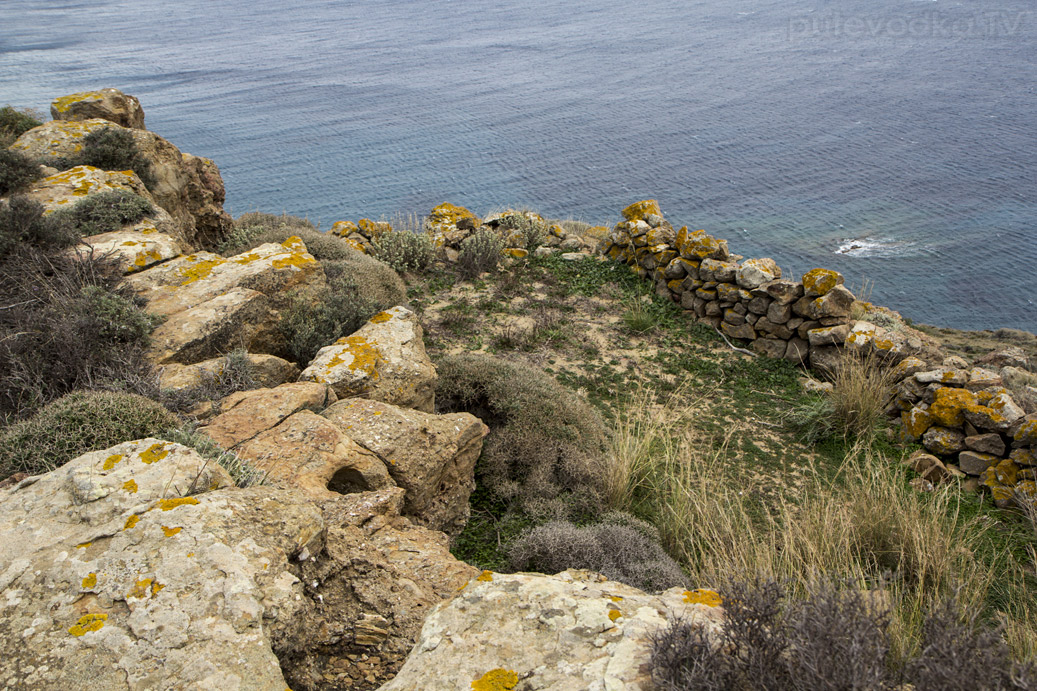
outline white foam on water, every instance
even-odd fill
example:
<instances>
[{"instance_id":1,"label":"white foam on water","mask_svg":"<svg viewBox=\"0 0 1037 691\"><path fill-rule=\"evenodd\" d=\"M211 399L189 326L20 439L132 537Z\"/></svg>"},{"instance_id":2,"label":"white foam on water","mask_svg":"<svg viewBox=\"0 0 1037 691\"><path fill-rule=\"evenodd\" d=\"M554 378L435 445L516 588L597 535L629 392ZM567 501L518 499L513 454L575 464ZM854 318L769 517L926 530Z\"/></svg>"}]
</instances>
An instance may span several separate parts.
<instances>
[{"instance_id":1,"label":"white foam on water","mask_svg":"<svg viewBox=\"0 0 1037 691\"><path fill-rule=\"evenodd\" d=\"M861 237L841 240L839 246L834 253L857 257L884 257L903 256L911 253L914 248L913 243L887 238Z\"/></svg>"}]
</instances>

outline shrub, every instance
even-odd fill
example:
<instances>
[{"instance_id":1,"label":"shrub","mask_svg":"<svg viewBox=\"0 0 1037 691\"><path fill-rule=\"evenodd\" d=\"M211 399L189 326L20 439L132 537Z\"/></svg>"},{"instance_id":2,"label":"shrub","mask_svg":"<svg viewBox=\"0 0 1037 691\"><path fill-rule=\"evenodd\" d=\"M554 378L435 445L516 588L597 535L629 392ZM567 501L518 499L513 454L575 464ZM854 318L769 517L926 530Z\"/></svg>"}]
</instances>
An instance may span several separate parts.
<instances>
[{"instance_id":1,"label":"shrub","mask_svg":"<svg viewBox=\"0 0 1037 691\"><path fill-rule=\"evenodd\" d=\"M17 109L9 105L0 108L0 134L5 134L15 138L19 137L21 134L42 124L39 113L30 109Z\"/></svg>"},{"instance_id":2,"label":"shrub","mask_svg":"<svg viewBox=\"0 0 1037 691\"><path fill-rule=\"evenodd\" d=\"M105 449L120 443L151 436L161 436L180 424L176 416L157 403L136 394L101 391L75 391L46 405L30 418L14 424L0 433L0 477L6 478L17 472L37 474L52 470L87 452Z\"/></svg>"},{"instance_id":3,"label":"shrub","mask_svg":"<svg viewBox=\"0 0 1037 691\"><path fill-rule=\"evenodd\" d=\"M310 221L286 214L278 215L259 212L251 212L242 215L234 221L233 229L225 238L219 247L219 253L224 256L230 256L244 252L266 243L280 243L292 235L301 237L312 255L318 259L339 257L325 256L319 249L326 245L334 251L333 244L321 243L325 237L341 242L338 238L320 233Z\"/></svg>"},{"instance_id":4,"label":"shrub","mask_svg":"<svg viewBox=\"0 0 1037 691\"><path fill-rule=\"evenodd\" d=\"M792 600L781 585L773 581L735 582L723 589L724 626L713 641L703 628L678 619L654 636L651 658L653 680L665 691L747 689L882 689L913 688L919 691L982 689L1029 689L1037 682L1033 666L1013 663L997 630L978 630L972 618L963 624L952 600L930 609L925 615L926 647L904 666L889 657L888 615L856 586L827 579L814 583L801 600Z\"/></svg>"},{"instance_id":5,"label":"shrub","mask_svg":"<svg viewBox=\"0 0 1037 691\"><path fill-rule=\"evenodd\" d=\"M234 481L237 487L241 488L265 484L267 473L258 469L248 461L240 458L234 453L225 451L214 441L209 436L197 431L195 424L188 424L169 431L163 436L166 440L184 445L194 449L204 458L212 460L225 469Z\"/></svg>"},{"instance_id":6,"label":"shrub","mask_svg":"<svg viewBox=\"0 0 1037 691\"><path fill-rule=\"evenodd\" d=\"M418 233L399 231L385 234L373 244L371 255L387 264L399 273L412 272L421 273L427 270L434 258L434 248L430 237L424 233Z\"/></svg>"},{"instance_id":7,"label":"shrub","mask_svg":"<svg viewBox=\"0 0 1037 691\"><path fill-rule=\"evenodd\" d=\"M70 208L57 211L50 215L68 220L80 235L85 237L118 230L125 225L135 223L154 213L154 207L145 199L127 190L113 190L85 196Z\"/></svg>"},{"instance_id":8,"label":"shrub","mask_svg":"<svg viewBox=\"0 0 1037 691\"><path fill-rule=\"evenodd\" d=\"M10 198L6 205L0 205L0 256L5 255L16 247L23 246L35 247L44 250L60 250L70 246L78 240L79 235L68 216L53 214L44 217L44 206L26 196L17 195Z\"/></svg>"},{"instance_id":9,"label":"shrub","mask_svg":"<svg viewBox=\"0 0 1037 691\"><path fill-rule=\"evenodd\" d=\"M41 177L40 166L29 158L20 152L0 146L0 195L6 195L28 185Z\"/></svg>"},{"instance_id":10,"label":"shrub","mask_svg":"<svg viewBox=\"0 0 1037 691\"><path fill-rule=\"evenodd\" d=\"M602 513L603 463L607 442L604 423L589 404L564 388L548 375L526 365L479 355L447 356L438 362L437 408L444 412L468 411L481 418L491 429L476 467L477 482L489 490L495 499L535 517L586 519Z\"/></svg>"},{"instance_id":11,"label":"shrub","mask_svg":"<svg viewBox=\"0 0 1037 691\"><path fill-rule=\"evenodd\" d=\"M608 513L600 523L579 527L567 521L553 521L534 528L508 546L510 566L515 571L534 571L552 574L569 569L586 569L601 573L611 580L619 581L646 591L659 591L685 583L685 577L679 566L667 555L658 542L658 534L649 524L629 516Z\"/></svg>"},{"instance_id":12,"label":"shrub","mask_svg":"<svg viewBox=\"0 0 1037 691\"><path fill-rule=\"evenodd\" d=\"M460 247L457 263L460 274L466 278L473 278L484 272L492 272L497 270L504 247L504 241L497 232L490 230L480 230L462 241Z\"/></svg>"},{"instance_id":13,"label":"shrub","mask_svg":"<svg viewBox=\"0 0 1037 691\"><path fill-rule=\"evenodd\" d=\"M511 213L500 219L500 227L509 231L517 231L521 239L520 246L531 252L542 244L547 234L547 225L542 221L522 213Z\"/></svg>"},{"instance_id":14,"label":"shrub","mask_svg":"<svg viewBox=\"0 0 1037 691\"><path fill-rule=\"evenodd\" d=\"M218 401L236 392L252 390L260 387L255 367L244 349L237 349L227 354L213 371L202 371L200 382L193 386L176 390L162 390L154 394L166 407L180 414L188 413L202 401Z\"/></svg>"},{"instance_id":15,"label":"shrub","mask_svg":"<svg viewBox=\"0 0 1037 691\"><path fill-rule=\"evenodd\" d=\"M151 164L140 152L133 134L127 129L108 127L89 132L83 139L81 152L66 161L70 167L77 165L88 165L107 170L133 170L149 190L154 188L156 183Z\"/></svg>"}]
</instances>

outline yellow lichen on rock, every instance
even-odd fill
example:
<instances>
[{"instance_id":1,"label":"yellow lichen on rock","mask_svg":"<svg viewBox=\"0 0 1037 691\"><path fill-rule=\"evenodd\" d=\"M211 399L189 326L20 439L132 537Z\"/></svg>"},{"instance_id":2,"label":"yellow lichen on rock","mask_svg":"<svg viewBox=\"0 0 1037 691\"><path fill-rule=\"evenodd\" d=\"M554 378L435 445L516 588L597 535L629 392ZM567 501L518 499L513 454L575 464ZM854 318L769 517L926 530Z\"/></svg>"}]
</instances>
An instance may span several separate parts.
<instances>
[{"instance_id":1,"label":"yellow lichen on rock","mask_svg":"<svg viewBox=\"0 0 1037 691\"><path fill-rule=\"evenodd\" d=\"M344 238L351 234L359 231L357 224L351 221L339 221L334 224L329 232L333 235Z\"/></svg>"},{"instance_id":2,"label":"yellow lichen on rock","mask_svg":"<svg viewBox=\"0 0 1037 691\"><path fill-rule=\"evenodd\" d=\"M163 511L168 511L184 505L195 505L200 503L196 497L178 497L180 498L165 499L159 500L158 507Z\"/></svg>"},{"instance_id":3,"label":"yellow lichen on rock","mask_svg":"<svg viewBox=\"0 0 1037 691\"><path fill-rule=\"evenodd\" d=\"M123 483L122 488L125 491L129 493L137 493L138 489L137 482L132 478Z\"/></svg>"},{"instance_id":4,"label":"yellow lichen on rock","mask_svg":"<svg viewBox=\"0 0 1037 691\"><path fill-rule=\"evenodd\" d=\"M97 577L96 573L90 573L82 579L82 588L86 590L92 589L96 586L97 582Z\"/></svg>"},{"instance_id":5,"label":"yellow lichen on rock","mask_svg":"<svg viewBox=\"0 0 1037 691\"><path fill-rule=\"evenodd\" d=\"M126 518L124 526L124 530L131 529L137 525L140 519L139 515L134 514Z\"/></svg>"},{"instance_id":6,"label":"yellow lichen on rock","mask_svg":"<svg viewBox=\"0 0 1037 691\"><path fill-rule=\"evenodd\" d=\"M657 200L650 199L634 203L623 209L621 213L626 220L633 221L644 220L646 216L654 214L661 217L662 214Z\"/></svg>"},{"instance_id":7,"label":"yellow lichen on rock","mask_svg":"<svg viewBox=\"0 0 1037 691\"><path fill-rule=\"evenodd\" d=\"M89 632L97 631L102 628L109 615L102 613L93 613L84 615L79 619L77 623L68 629L69 634L77 637L82 636Z\"/></svg>"},{"instance_id":8,"label":"yellow lichen on rock","mask_svg":"<svg viewBox=\"0 0 1037 691\"><path fill-rule=\"evenodd\" d=\"M353 335L339 339L335 344L348 346L347 350L335 354L327 365L329 369L345 363L343 356L347 354L352 356L352 360L347 367L352 371L358 371L364 373L373 380L379 379L378 365L382 361L383 357L380 349L362 336Z\"/></svg>"},{"instance_id":9,"label":"yellow lichen on rock","mask_svg":"<svg viewBox=\"0 0 1037 691\"><path fill-rule=\"evenodd\" d=\"M172 537L178 534L182 529L182 527L175 527L171 528L166 526L161 526L164 533L165 537Z\"/></svg>"},{"instance_id":10,"label":"yellow lichen on rock","mask_svg":"<svg viewBox=\"0 0 1037 691\"><path fill-rule=\"evenodd\" d=\"M609 619L614 622L623 616L621 611L618 609L610 609L608 613Z\"/></svg>"},{"instance_id":11,"label":"yellow lichen on rock","mask_svg":"<svg viewBox=\"0 0 1037 691\"><path fill-rule=\"evenodd\" d=\"M967 407L976 405L976 399L974 394L968 390L944 387L936 390L933 402L929 409L929 413L934 423L944 427L953 428L962 426L965 420L964 412Z\"/></svg>"},{"instance_id":12,"label":"yellow lichen on rock","mask_svg":"<svg viewBox=\"0 0 1037 691\"><path fill-rule=\"evenodd\" d=\"M116 464L117 464L125 457L121 454L112 454L106 458L102 466L102 470L112 470Z\"/></svg>"},{"instance_id":13,"label":"yellow lichen on rock","mask_svg":"<svg viewBox=\"0 0 1037 691\"><path fill-rule=\"evenodd\" d=\"M933 419L929 412L915 406L912 410L906 411L901 414L902 424L902 434L905 440L909 442L917 441L929 428L933 423Z\"/></svg>"},{"instance_id":14,"label":"yellow lichen on rock","mask_svg":"<svg viewBox=\"0 0 1037 691\"><path fill-rule=\"evenodd\" d=\"M843 276L834 270L820 268L816 268L809 271L803 275L802 280L805 295L809 297L824 296L838 285L843 283Z\"/></svg>"},{"instance_id":15,"label":"yellow lichen on rock","mask_svg":"<svg viewBox=\"0 0 1037 691\"><path fill-rule=\"evenodd\" d=\"M445 202L433 208L426 221L426 228L433 232L447 232L455 230L459 221L465 219L472 219L474 226L478 227L481 223L478 217L465 207L459 206Z\"/></svg>"},{"instance_id":16,"label":"yellow lichen on rock","mask_svg":"<svg viewBox=\"0 0 1037 691\"><path fill-rule=\"evenodd\" d=\"M189 255L186 259L193 264L178 269L181 279L180 285L184 286L206 278L212 273L213 269L226 262L222 259L209 259L199 260L196 255Z\"/></svg>"},{"instance_id":17,"label":"yellow lichen on rock","mask_svg":"<svg viewBox=\"0 0 1037 691\"><path fill-rule=\"evenodd\" d=\"M126 595L127 599L131 598L142 599L148 596L148 588L152 585L153 579L147 578L137 581L131 590Z\"/></svg>"},{"instance_id":18,"label":"yellow lichen on rock","mask_svg":"<svg viewBox=\"0 0 1037 691\"><path fill-rule=\"evenodd\" d=\"M165 443L160 442L152 445L140 454L141 461L146 464L151 464L161 460L168 456L169 450Z\"/></svg>"},{"instance_id":19,"label":"yellow lichen on rock","mask_svg":"<svg viewBox=\"0 0 1037 691\"><path fill-rule=\"evenodd\" d=\"M88 91L68 95L55 99L51 105L58 113L66 113L71 107L75 103L87 100L102 100L105 96L103 92L99 91Z\"/></svg>"},{"instance_id":20,"label":"yellow lichen on rock","mask_svg":"<svg viewBox=\"0 0 1037 691\"><path fill-rule=\"evenodd\" d=\"M512 691L518 683L518 676L515 671L498 668L489 671L479 678L471 682L471 691Z\"/></svg>"},{"instance_id":21,"label":"yellow lichen on rock","mask_svg":"<svg viewBox=\"0 0 1037 691\"><path fill-rule=\"evenodd\" d=\"M476 579L477 581L482 582L493 582L493 572L489 570L484 570Z\"/></svg>"},{"instance_id":22,"label":"yellow lichen on rock","mask_svg":"<svg viewBox=\"0 0 1037 691\"><path fill-rule=\"evenodd\" d=\"M377 324L384 323L389 321L393 318L392 314L386 311L382 311L370 318L369 322Z\"/></svg>"},{"instance_id":23,"label":"yellow lichen on rock","mask_svg":"<svg viewBox=\"0 0 1037 691\"><path fill-rule=\"evenodd\" d=\"M685 591L683 594L683 602L690 604L695 604L704 605L710 607L716 607L722 605L722 597L715 591L707 589L695 589L697 590Z\"/></svg>"}]
</instances>

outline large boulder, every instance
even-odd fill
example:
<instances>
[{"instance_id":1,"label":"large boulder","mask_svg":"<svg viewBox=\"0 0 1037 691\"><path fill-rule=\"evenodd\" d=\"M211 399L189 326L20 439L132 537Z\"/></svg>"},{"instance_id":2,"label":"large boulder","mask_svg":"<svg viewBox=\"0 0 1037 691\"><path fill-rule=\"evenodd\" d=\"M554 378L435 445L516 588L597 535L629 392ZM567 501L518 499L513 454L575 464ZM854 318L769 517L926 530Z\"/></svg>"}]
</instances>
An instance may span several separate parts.
<instances>
[{"instance_id":1,"label":"large boulder","mask_svg":"<svg viewBox=\"0 0 1037 691\"><path fill-rule=\"evenodd\" d=\"M334 392L324 385L308 382L297 382L266 389L259 389L231 394L220 402L218 415L211 419L201 430L226 450L232 450L240 444L278 425L292 415L302 410L321 411L336 400Z\"/></svg>"},{"instance_id":2,"label":"large boulder","mask_svg":"<svg viewBox=\"0 0 1037 691\"><path fill-rule=\"evenodd\" d=\"M429 412L434 412L434 390L437 377L435 369L424 348L422 329L414 312L403 306L397 306L377 314L355 333L321 349L300 377L300 381L313 381L327 384L334 389L339 398L362 397Z\"/></svg>"},{"instance_id":3,"label":"large boulder","mask_svg":"<svg viewBox=\"0 0 1037 691\"><path fill-rule=\"evenodd\" d=\"M426 621L416 646L397 676L379 691L455 691L459 689L532 689L554 691L621 689L632 691L652 689L650 655L654 635L679 618L717 634L723 620L719 597L709 591L686 591L676 588L655 596L589 572L569 571L556 575L482 573L452 600L438 607Z\"/></svg>"},{"instance_id":4,"label":"large boulder","mask_svg":"<svg viewBox=\"0 0 1037 691\"><path fill-rule=\"evenodd\" d=\"M85 455L46 475L32 478L0 494L0 577L6 598L0 613L0 634L5 642L0 674L6 688L72 689L87 685L99 689L284 689L285 681L273 649L276 639L287 637L306 603L301 582L287 570L289 559L320 538L323 526L320 510L271 488L209 490L230 484L226 473L188 448L148 438Z\"/></svg>"},{"instance_id":5,"label":"large boulder","mask_svg":"<svg viewBox=\"0 0 1037 691\"><path fill-rule=\"evenodd\" d=\"M326 285L321 264L309 254L301 240L293 236L281 244L267 243L247 252L227 259L211 253L201 252L180 257L134 274L124 284L145 301L147 312L168 317L153 333L149 355L156 364L176 363L189 364L210 358L243 345L250 352L283 355L286 350L284 338L277 326L280 317L279 310L288 302L288 291L316 294Z\"/></svg>"},{"instance_id":6,"label":"large boulder","mask_svg":"<svg viewBox=\"0 0 1037 691\"><path fill-rule=\"evenodd\" d=\"M124 94L115 88L105 88L97 91L82 92L68 95L55 99L49 107L53 120L78 121L100 118L127 128L145 130L144 111L136 97Z\"/></svg>"},{"instance_id":7,"label":"large boulder","mask_svg":"<svg viewBox=\"0 0 1037 691\"><path fill-rule=\"evenodd\" d=\"M435 415L366 399L351 399L336 402L321 414L355 441L378 456L398 486L407 490L403 511L414 523L456 535L465 527L469 514L469 496L475 487L474 468L489 428L473 415L466 413Z\"/></svg>"},{"instance_id":8,"label":"large boulder","mask_svg":"<svg viewBox=\"0 0 1037 691\"><path fill-rule=\"evenodd\" d=\"M83 139L90 133L107 128L122 129L131 134L141 154L150 164L154 182L150 190L157 204L167 211L176 223L179 237L192 247L215 247L232 229L232 218L221 208L225 198L223 181L216 166L210 160L183 154L176 146L154 133L143 129L125 128L106 119L92 118L74 121L58 119L45 123L22 134L10 147L45 162L49 159L73 158L83 149Z\"/></svg>"}]
</instances>

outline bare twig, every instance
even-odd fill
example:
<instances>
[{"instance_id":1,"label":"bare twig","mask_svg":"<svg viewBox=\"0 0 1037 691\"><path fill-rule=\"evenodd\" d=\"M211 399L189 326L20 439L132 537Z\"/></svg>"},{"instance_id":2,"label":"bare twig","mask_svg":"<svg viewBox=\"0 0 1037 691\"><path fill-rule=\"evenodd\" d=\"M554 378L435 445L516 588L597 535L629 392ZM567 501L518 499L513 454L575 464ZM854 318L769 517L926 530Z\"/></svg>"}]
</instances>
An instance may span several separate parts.
<instances>
[{"instance_id":1,"label":"bare twig","mask_svg":"<svg viewBox=\"0 0 1037 691\"><path fill-rule=\"evenodd\" d=\"M735 346L729 341L725 334L716 327L714 329L718 335L720 335L723 340L730 348L736 352L742 353L748 355L756 358L757 354L753 352L746 349Z\"/></svg>"}]
</instances>

